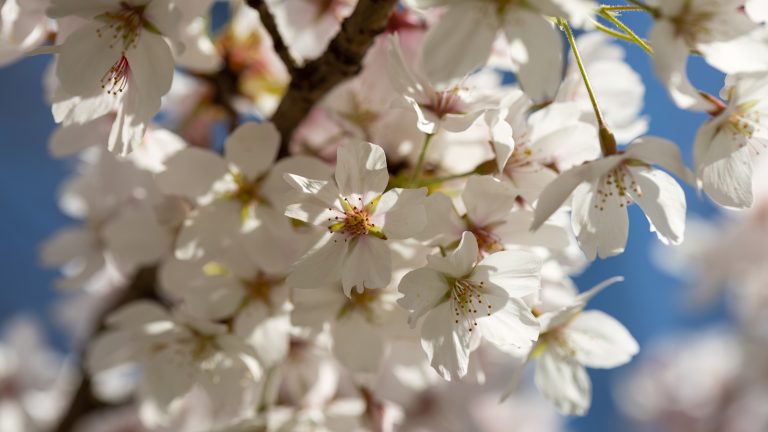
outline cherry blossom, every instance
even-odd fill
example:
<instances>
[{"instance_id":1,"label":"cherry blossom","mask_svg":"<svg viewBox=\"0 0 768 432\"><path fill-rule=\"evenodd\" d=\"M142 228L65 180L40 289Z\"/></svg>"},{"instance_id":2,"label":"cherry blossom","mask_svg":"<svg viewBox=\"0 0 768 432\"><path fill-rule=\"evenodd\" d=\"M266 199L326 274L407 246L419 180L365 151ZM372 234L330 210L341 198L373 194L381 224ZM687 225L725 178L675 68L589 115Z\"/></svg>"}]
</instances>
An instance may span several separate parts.
<instances>
[{"instance_id":1,"label":"cherry blossom","mask_svg":"<svg viewBox=\"0 0 768 432\"><path fill-rule=\"evenodd\" d=\"M124 1L112 0L106 2L98 1L69 2L65 0L52 0L47 14L55 18L74 16L87 20L54 49L57 54L56 75L61 85L63 95L62 100L75 99L68 109L69 115L90 120L117 111L109 139L108 149L124 155L130 153L143 137L148 123L160 108L161 97L169 91L173 77L174 64L170 46L163 36L175 39L179 18L174 3L167 0Z\"/></svg>"},{"instance_id":2,"label":"cherry blossom","mask_svg":"<svg viewBox=\"0 0 768 432\"><path fill-rule=\"evenodd\" d=\"M703 189L712 200L724 206L742 208L751 206L753 201L752 184L754 158L768 147L768 129L765 122L768 115L768 105L764 102L768 91L768 75L762 74L729 76L722 93L729 104L702 126L698 132L694 146L694 164Z\"/></svg>"},{"instance_id":3,"label":"cherry blossom","mask_svg":"<svg viewBox=\"0 0 768 432\"><path fill-rule=\"evenodd\" d=\"M612 317L600 311L592 310L584 311L587 302L608 285L623 278L613 278L575 297L571 304L555 311L544 313L538 317L541 324L541 335L531 355L536 361L535 384L545 397L550 400L564 413L582 415L588 410L591 402L591 383L584 367L599 368L613 368L627 363L639 350L638 344L624 326Z\"/></svg>"},{"instance_id":4,"label":"cherry blossom","mask_svg":"<svg viewBox=\"0 0 768 432\"><path fill-rule=\"evenodd\" d=\"M362 293L366 287L374 288L387 286L391 278L391 258L388 243L394 240L407 238L419 232L427 222L423 201L425 190L397 188L384 192L389 179L384 151L376 145L358 141L339 148L337 155L337 166L334 180L315 180L289 173L285 174L285 180L293 187L304 194L304 199L287 207L286 216L325 227L329 234L311 251L294 265L287 284L297 288L311 288L340 279L345 293L350 296L353 288ZM321 269L326 273L320 276L316 273Z\"/></svg>"},{"instance_id":5,"label":"cherry blossom","mask_svg":"<svg viewBox=\"0 0 768 432\"><path fill-rule=\"evenodd\" d=\"M678 244L683 241L686 203L683 190L671 176L662 171L652 168L651 163L659 164L685 180L692 181L692 174L683 166L679 150L672 142L657 137L643 137L634 141L623 151L570 169L551 182L542 193L537 203L532 229L538 229L572 194L572 225L582 250L591 261L596 256L603 258L624 252L628 234L627 207L635 201L639 204L660 240L666 243Z\"/></svg>"},{"instance_id":6,"label":"cherry blossom","mask_svg":"<svg viewBox=\"0 0 768 432\"><path fill-rule=\"evenodd\" d=\"M539 279L540 261L532 254L520 251L497 252L476 263L479 251L476 238L471 232L465 232L457 249L446 256L436 255L429 256L427 266L413 271L404 276L398 288L404 296L397 302L411 312L409 321L413 327L421 317L425 316L421 329L422 345L433 368L446 380L460 379L467 374L470 352L477 348L481 338L503 349L515 350L529 347L538 338L538 327L530 310L519 298L532 293L540 288Z\"/></svg>"},{"instance_id":7,"label":"cherry blossom","mask_svg":"<svg viewBox=\"0 0 768 432\"><path fill-rule=\"evenodd\" d=\"M262 370L255 352L238 338L228 333L224 325L193 318L179 312L171 314L159 305L149 301L137 301L115 311L108 319L108 330L92 343L88 352L88 368L91 373L98 373L121 365L134 363L142 365L143 375L139 390L142 405L140 413L144 422L148 424L163 424L187 394L196 386L202 386L219 409L237 412L255 397L251 383L261 377Z\"/></svg>"},{"instance_id":8,"label":"cherry blossom","mask_svg":"<svg viewBox=\"0 0 768 432\"><path fill-rule=\"evenodd\" d=\"M764 44L745 36L758 28L758 24L750 19L742 8L744 4L744 0L730 0L726 1L714 0L673 0L660 2L657 9L659 16L650 33L650 41L655 50L655 65L657 74L667 87L674 102L682 108L709 111L713 107L689 81L686 70L687 60L690 51L700 52L708 63L726 73L732 73L766 71L768 61L768 49Z\"/></svg>"}]
</instances>

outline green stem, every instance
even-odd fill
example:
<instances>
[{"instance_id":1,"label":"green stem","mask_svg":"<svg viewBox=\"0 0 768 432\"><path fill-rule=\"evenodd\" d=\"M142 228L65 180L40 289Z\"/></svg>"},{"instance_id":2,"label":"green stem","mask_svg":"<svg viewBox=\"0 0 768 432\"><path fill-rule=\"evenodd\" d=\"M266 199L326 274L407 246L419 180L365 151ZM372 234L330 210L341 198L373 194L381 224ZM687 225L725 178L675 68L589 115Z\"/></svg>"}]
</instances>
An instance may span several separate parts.
<instances>
[{"instance_id":1,"label":"green stem","mask_svg":"<svg viewBox=\"0 0 768 432\"><path fill-rule=\"evenodd\" d=\"M558 18L558 24L565 32L578 66L591 102L596 119L599 131L599 137L601 149L604 156L615 154L617 150L616 145L616 141L612 133L608 128L600 109L581 57L577 47L576 42L571 29L567 21L562 18Z\"/></svg>"},{"instance_id":2,"label":"green stem","mask_svg":"<svg viewBox=\"0 0 768 432\"><path fill-rule=\"evenodd\" d=\"M629 36L625 34L609 28L597 22L593 22L596 29L605 33L612 36L625 41L634 43L636 41Z\"/></svg>"},{"instance_id":3,"label":"green stem","mask_svg":"<svg viewBox=\"0 0 768 432\"><path fill-rule=\"evenodd\" d=\"M646 10L642 7L638 6L618 6L604 5L600 7L601 10L614 11L644 11Z\"/></svg>"},{"instance_id":4,"label":"green stem","mask_svg":"<svg viewBox=\"0 0 768 432\"><path fill-rule=\"evenodd\" d=\"M597 101L581 57L577 47L576 42L571 29L566 20L562 18L558 18L558 24L565 32L570 45L588 94L597 120L598 126L603 127L605 126L605 122Z\"/></svg>"},{"instance_id":5,"label":"green stem","mask_svg":"<svg viewBox=\"0 0 768 432\"><path fill-rule=\"evenodd\" d=\"M435 134L434 132L430 134L425 134L425 136L415 169L411 179L410 184L412 185L418 181L422 174L425 159L428 148Z\"/></svg>"},{"instance_id":6,"label":"green stem","mask_svg":"<svg viewBox=\"0 0 768 432\"><path fill-rule=\"evenodd\" d=\"M610 21L620 29L636 43L645 51L650 55L652 55L653 51L649 45L641 38L622 22L609 12L605 10L601 10L599 14L604 18Z\"/></svg>"}]
</instances>

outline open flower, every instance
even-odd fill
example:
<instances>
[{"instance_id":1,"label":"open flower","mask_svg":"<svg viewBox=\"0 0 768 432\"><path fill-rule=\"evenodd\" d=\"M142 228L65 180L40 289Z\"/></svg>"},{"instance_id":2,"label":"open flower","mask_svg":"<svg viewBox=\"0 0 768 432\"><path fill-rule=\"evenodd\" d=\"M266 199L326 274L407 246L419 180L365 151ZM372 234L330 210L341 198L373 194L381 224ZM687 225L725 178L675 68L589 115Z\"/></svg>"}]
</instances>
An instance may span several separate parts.
<instances>
[{"instance_id":1,"label":"open flower","mask_svg":"<svg viewBox=\"0 0 768 432\"><path fill-rule=\"evenodd\" d=\"M425 8L447 5L447 10L435 27L430 30L422 48L422 63L425 74L433 83L443 83L462 78L485 64L489 57L493 43L499 33L503 33L510 46L509 53L515 67L517 76L524 90L536 100L551 98L555 95L562 75L563 45L559 32L545 16L566 16L585 15L575 11L573 7L578 3L594 6L590 0L570 1L544 0L535 2L516 2L489 0L463 0L457 1L435 0L415 0L415 6Z\"/></svg>"},{"instance_id":2,"label":"open flower","mask_svg":"<svg viewBox=\"0 0 768 432\"><path fill-rule=\"evenodd\" d=\"M507 251L495 253L476 263L479 251L476 238L471 232L465 232L457 249L447 256L429 255L427 266L407 273L400 282L399 290L404 296L397 301L400 305L411 312L409 319L411 326L415 326L420 317L426 315L421 328L422 346L433 368L446 380L460 379L468 373L469 353L478 347L481 337L501 349L517 353L520 349L527 350L538 337L538 325L528 306L522 301L522 297L536 292L540 287L539 272L542 264L535 255L522 251Z\"/></svg>"},{"instance_id":3,"label":"open flower","mask_svg":"<svg viewBox=\"0 0 768 432\"><path fill-rule=\"evenodd\" d=\"M327 170L321 161L305 157L286 158L275 164L280 138L279 133L272 123L249 122L240 126L226 140L223 158L213 152L191 147L178 152L166 162L166 169L157 176L158 187L166 193L184 196L193 200L200 206L187 220L180 232L176 244L176 256L185 259L199 257L229 243L242 232L252 232L256 235L268 234L269 230L256 230L264 224L264 219L279 214L290 199L292 190L282 179L282 173L286 170L314 175L324 175Z\"/></svg>"},{"instance_id":4,"label":"open flower","mask_svg":"<svg viewBox=\"0 0 768 432\"><path fill-rule=\"evenodd\" d=\"M489 176L470 176L460 197L467 212L462 215L457 211L449 197L441 193L434 193L427 198L427 213L430 225L424 230L425 237L432 237L432 244L444 247L454 247L460 240L465 231L472 232L477 240L481 256L511 248L522 246L549 248L555 250L567 247L569 243L569 235L563 227L550 223L545 225L539 230L532 233L528 228L533 220L532 211L516 208L518 193L511 185Z\"/></svg>"},{"instance_id":5,"label":"open flower","mask_svg":"<svg viewBox=\"0 0 768 432\"><path fill-rule=\"evenodd\" d=\"M559 172L596 157L599 153L595 129L592 125L581 120L580 106L572 102L556 102L529 114L533 104L530 98L518 89L507 95L497 109L488 111L485 118L490 130L490 137L495 156L498 171L511 182L521 197L530 203L534 202L546 185L554 179ZM568 142L567 146L561 145L564 140Z\"/></svg>"},{"instance_id":6,"label":"open flower","mask_svg":"<svg viewBox=\"0 0 768 432\"><path fill-rule=\"evenodd\" d=\"M87 354L87 368L90 373L95 374L126 364L142 365L143 373L140 386L141 416L146 425L162 424L178 406L178 402L197 386L201 386L218 409L240 413L243 408L254 406L253 393L255 382L261 378L262 372L255 352L239 338L229 333L225 325L193 318L178 312L170 314L156 303L140 300L124 306L111 314L107 320L107 329L90 344Z\"/></svg>"},{"instance_id":7,"label":"open flower","mask_svg":"<svg viewBox=\"0 0 768 432\"><path fill-rule=\"evenodd\" d=\"M620 322L603 312L594 310L583 311L588 301L608 285L624 279L619 277L607 280L588 291L575 297L571 304L554 311L545 313L538 317L541 324L541 335L531 355L537 362L535 376L535 384L544 396L553 402L559 410L567 414L584 415L591 405L591 382L584 367L607 369L617 367L626 363L639 351L637 342Z\"/></svg>"},{"instance_id":8,"label":"open flower","mask_svg":"<svg viewBox=\"0 0 768 432\"><path fill-rule=\"evenodd\" d=\"M701 182L703 189L712 200L724 206L742 208L751 206L753 200L752 183L753 166L755 158L768 147L768 74L730 75L721 93L728 101L728 106L702 126L697 135L694 147L694 161L696 173Z\"/></svg>"},{"instance_id":9,"label":"open flower","mask_svg":"<svg viewBox=\"0 0 768 432\"><path fill-rule=\"evenodd\" d=\"M67 104L70 118L81 119L78 123L97 118L116 110L117 114L109 140L109 149L125 155L141 142L149 121L159 111L162 97L170 90L174 69L174 62L170 46L163 36L173 38L177 30L179 17L173 2L154 0L108 1L90 0L73 2L69 0L52 0L48 13L53 18L75 16L86 19L85 23L67 37L62 44L54 49L57 54L56 75L66 96L58 96L60 100L75 99L78 103Z\"/></svg>"},{"instance_id":10,"label":"open flower","mask_svg":"<svg viewBox=\"0 0 768 432\"><path fill-rule=\"evenodd\" d=\"M50 0L2 0L0 4L0 65L6 65L22 57L28 52L43 44L48 36L48 32L53 29L52 21L45 16L45 10Z\"/></svg>"},{"instance_id":11,"label":"open flower","mask_svg":"<svg viewBox=\"0 0 768 432\"><path fill-rule=\"evenodd\" d=\"M686 201L682 188L671 176L662 171L652 168L651 164L657 163L687 181L692 182L692 174L684 167L679 150L674 143L657 137L643 137L634 141L625 150L573 168L563 173L546 187L537 203L532 229L536 231L572 195L572 226L582 249L589 259L594 259L596 255L603 258L624 252L628 234L628 220L627 207L634 202L638 203L648 219L652 229L664 243L679 244L684 238Z\"/></svg>"},{"instance_id":12,"label":"open flower","mask_svg":"<svg viewBox=\"0 0 768 432\"><path fill-rule=\"evenodd\" d=\"M468 91L463 87L462 83L454 84L440 90L417 71L411 69L405 59L400 46L399 38L395 35L390 37L388 51L387 66L389 77L394 87L414 110L418 118L417 127L426 134L434 134L441 127L452 132L460 132L466 130L483 112L484 104L480 101L475 102L468 100Z\"/></svg>"},{"instance_id":13,"label":"open flower","mask_svg":"<svg viewBox=\"0 0 768 432\"><path fill-rule=\"evenodd\" d=\"M666 85L674 102L682 108L703 111L710 111L713 107L688 80L686 69L687 61L690 52L699 52L709 64L727 73L734 73L764 71L768 68L768 48L764 43L748 35L759 27L744 11L744 0L665 0L659 2L658 10L660 14L650 32L650 40L655 52L654 63L657 75Z\"/></svg>"},{"instance_id":14,"label":"open flower","mask_svg":"<svg viewBox=\"0 0 768 432\"><path fill-rule=\"evenodd\" d=\"M328 234L321 243L296 263L288 279L288 285L298 288L312 288L341 279L344 291L349 296L355 286L360 293L366 288L385 287L390 283L392 270L389 240L409 238L421 231L427 222L423 201L427 189L405 189L397 188L384 192L389 178L384 151L379 146L361 141L354 141L338 149L335 181L315 180L288 173L284 179L293 187L304 194L304 199L287 207L285 214L292 218L327 228Z\"/></svg>"}]
</instances>

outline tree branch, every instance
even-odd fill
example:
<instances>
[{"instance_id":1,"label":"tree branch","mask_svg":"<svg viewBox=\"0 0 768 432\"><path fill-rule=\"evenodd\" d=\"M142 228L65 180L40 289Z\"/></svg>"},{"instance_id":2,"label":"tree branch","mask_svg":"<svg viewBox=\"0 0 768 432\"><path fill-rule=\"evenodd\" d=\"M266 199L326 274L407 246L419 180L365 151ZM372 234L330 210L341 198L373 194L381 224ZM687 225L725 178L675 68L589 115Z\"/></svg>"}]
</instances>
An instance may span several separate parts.
<instances>
[{"instance_id":1,"label":"tree branch","mask_svg":"<svg viewBox=\"0 0 768 432\"><path fill-rule=\"evenodd\" d=\"M248 5L258 11L261 22L271 37L274 49L284 64L291 75L293 75L298 66L290 51L289 47L285 43L279 30L276 22L267 5L264 0L247 0Z\"/></svg>"},{"instance_id":2,"label":"tree branch","mask_svg":"<svg viewBox=\"0 0 768 432\"><path fill-rule=\"evenodd\" d=\"M156 284L157 280L157 268L153 266L140 269L136 274L132 281L110 307L106 308L99 316L96 321L96 326L90 339L102 332L106 326L106 319L109 314L120 307L133 301L141 299L152 299L157 298ZM68 409L55 428L54 432L68 432L73 431L79 421L86 416L109 405L97 399L93 393L90 378L83 367L81 371L82 377L77 390ZM85 358L84 348L81 359Z\"/></svg>"},{"instance_id":3,"label":"tree branch","mask_svg":"<svg viewBox=\"0 0 768 432\"><path fill-rule=\"evenodd\" d=\"M385 30L389 16L398 0L359 0L352 14L343 21L340 31L332 40L324 54L293 71L291 82L280 104L271 119L281 134L280 158L289 155L289 144L294 131L317 102L339 83L357 74L362 68L362 60L377 36Z\"/></svg>"}]
</instances>

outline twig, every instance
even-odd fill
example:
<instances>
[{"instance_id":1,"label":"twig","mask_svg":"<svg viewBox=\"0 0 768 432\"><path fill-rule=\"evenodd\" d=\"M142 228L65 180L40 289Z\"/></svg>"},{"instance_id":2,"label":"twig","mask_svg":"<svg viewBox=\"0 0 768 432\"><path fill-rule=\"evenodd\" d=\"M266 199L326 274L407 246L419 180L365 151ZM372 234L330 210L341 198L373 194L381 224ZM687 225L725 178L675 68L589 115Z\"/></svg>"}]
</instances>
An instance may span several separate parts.
<instances>
[{"instance_id":1,"label":"twig","mask_svg":"<svg viewBox=\"0 0 768 432\"><path fill-rule=\"evenodd\" d=\"M97 319L93 335L97 335L104 330L107 316L116 309L126 304L139 299L157 298L156 286L157 272L157 267L148 267L139 270L130 284L113 304L102 312ZM68 409L55 428L54 432L69 432L74 430L80 420L88 415L109 405L98 400L93 393L90 379L84 369L80 371L82 377L77 390Z\"/></svg>"},{"instance_id":2,"label":"twig","mask_svg":"<svg viewBox=\"0 0 768 432\"><path fill-rule=\"evenodd\" d=\"M298 66L290 51L289 47L285 43L279 30L276 22L273 16L264 0L248 0L247 4L258 11L261 22L271 37L274 49L286 67L289 73L293 75Z\"/></svg>"},{"instance_id":3,"label":"twig","mask_svg":"<svg viewBox=\"0 0 768 432\"><path fill-rule=\"evenodd\" d=\"M385 30L389 16L398 0L359 0L352 14L343 21L340 31L330 43L324 54L294 71L291 82L287 91L271 120L281 133L282 141L278 157L286 157L289 153L289 144L294 131L317 102L339 83L357 74L362 68L362 60L377 35Z\"/></svg>"}]
</instances>

